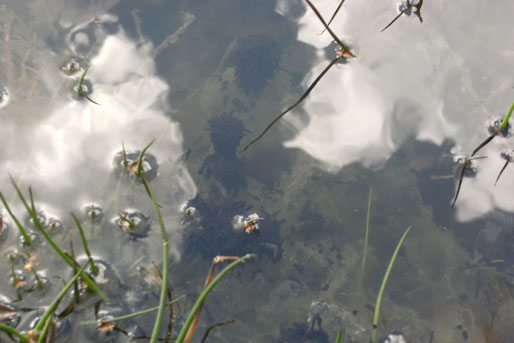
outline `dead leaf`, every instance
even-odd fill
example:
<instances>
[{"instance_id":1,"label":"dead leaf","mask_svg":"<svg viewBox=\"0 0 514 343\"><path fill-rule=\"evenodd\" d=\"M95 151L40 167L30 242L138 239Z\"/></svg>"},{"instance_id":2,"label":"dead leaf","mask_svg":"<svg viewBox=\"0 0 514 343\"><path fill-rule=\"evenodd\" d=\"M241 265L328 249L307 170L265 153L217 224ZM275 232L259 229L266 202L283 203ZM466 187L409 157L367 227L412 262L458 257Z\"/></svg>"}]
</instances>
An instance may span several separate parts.
<instances>
[{"instance_id":1,"label":"dead leaf","mask_svg":"<svg viewBox=\"0 0 514 343\"><path fill-rule=\"evenodd\" d=\"M136 160L135 161L131 163L128 169L128 171L129 173L134 174L136 173L138 169L139 162L140 161Z\"/></svg>"},{"instance_id":2,"label":"dead leaf","mask_svg":"<svg viewBox=\"0 0 514 343\"><path fill-rule=\"evenodd\" d=\"M28 343L37 343L37 335L34 330L29 330L27 333Z\"/></svg>"},{"instance_id":3,"label":"dead leaf","mask_svg":"<svg viewBox=\"0 0 514 343\"><path fill-rule=\"evenodd\" d=\"M17 312L13 309L6 306L0 304L0 321L4 321L13 317L16 316Z\"/></svg>"},{"instance_id":4,"label":"dead leaf","mask_svg":"<svg viewBox=\"0 0 514 343\"><path fill-rule=\"evenodd\" d=\"M16 279L14 283L15 287L19 288L23 286L25 282L25 281L21 279Z\"/></svg>"},{"instance_id":5,"label":"dead leaf","mask_svg":"<svg viewBox=\"0 0 514 343\"><path fill-rule=\"evenodd\" d=\"M110 332L114 330L115 326L116 325L112 322L104 322L98 326L97 329L98 331L103 332Z\"/></svg>"}]
</instances>

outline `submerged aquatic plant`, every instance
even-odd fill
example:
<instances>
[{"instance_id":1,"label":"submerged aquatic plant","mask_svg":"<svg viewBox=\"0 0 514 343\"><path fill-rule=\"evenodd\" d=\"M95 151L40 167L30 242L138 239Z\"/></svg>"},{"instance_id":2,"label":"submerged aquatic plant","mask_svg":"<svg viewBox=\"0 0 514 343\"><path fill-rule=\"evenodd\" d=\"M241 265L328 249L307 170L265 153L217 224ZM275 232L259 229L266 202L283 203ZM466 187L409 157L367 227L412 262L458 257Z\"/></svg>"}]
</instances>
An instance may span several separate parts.
<instances>
[{"instance_id":1,"label":"submerged aquatic plant","mask_svg":"<svg viewBox=\"0 0 514 343\"><path fill-rule=\"evenodd\" d=\"M244 147L241 152L245 151L251 146L261 139L283 116L292 110L302 102L310 93L326 73L331 69L333 65L342 60L355 57L348 46L340 40L330 28L321 15L317 9L310 0L305 0L310 7L311 8L335 41L339 44L340 48L340 52L337 57L332 60L329 64L318 76L311 84L308 88L296 102L281 113L262 131L262 133Z\"/></svg>"},{"instance_id":2,"label":"submerged aquatic plant","mask_svg":"<svg viewBox=\"0 0 514 343\"><path fill-rule=\"evenodd\" d=\"M247 94L252 93L257 96L261 94L268 82L273 76L278 69L280 65L282 50L280 45L270 35L260 35L241 38L240 42L238 43L236 61L235 60L236 70L235 75L238 86Z\"/></svg>"},{"instance_id":3,"label":"submerged aquatic plant","mask_svg":"<svg viewBox=\"0 0 514 343\"><path fill-rule=\"evenodd\" d=\"M377 296L376 302L373 319L372 342L375 343L376 341L376 331L378 327L378 321L379 315L382 296L387 281L393 265L395 261L397 255L406 236L412 227L410 225L405 231L397 245L397 246L392 256L383 279L379 292Z\"/></svg>"}]
</instances>

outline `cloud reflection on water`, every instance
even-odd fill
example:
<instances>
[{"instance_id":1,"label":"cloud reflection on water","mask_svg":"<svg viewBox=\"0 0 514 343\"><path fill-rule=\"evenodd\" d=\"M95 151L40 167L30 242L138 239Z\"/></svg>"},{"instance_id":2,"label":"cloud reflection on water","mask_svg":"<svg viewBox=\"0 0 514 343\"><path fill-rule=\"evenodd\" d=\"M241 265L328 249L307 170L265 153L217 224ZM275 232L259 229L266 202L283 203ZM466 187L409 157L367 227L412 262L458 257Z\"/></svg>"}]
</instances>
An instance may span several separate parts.
<instances>
[{"instance_id":1,"label":"cloud reflection on water","mask_svg":"<svg viewBox=\"0 0 514 343\"><path fill-rule=\"evenodd\" d=\"M65 217L70 210L82 207L85 202L95 201L102 205L113 195L117 181L113 181L115 170L115 157L122 149L122 141L128 152L140 150L156 137L155 142L149 151L157 160L160 175L156 179L159 195L168 198L165 202L168 229L176 242L180 241L176 235L180 230L180 205L196 195L196 187L180 158L183 138L178 123L169 119L170 110L167 102L168 84L156 75L154 59L151 55L153 48L150 43L139 44L129 39L113 16L108 16L111 31L114 24L118 26L114 33L102 35L96 32L98 40L90 42L90 68L85 78L94 86L90 97L100 105L93 104L85 99L70 99L57 106L52 113L22 134L20 129L17 140L31 142L21 148L17 155L3 162L4 168L17 177L22 176L23 185L30 185L35 189L38 200L45 201L45 207L58 208ZM95 22L90 21L77 27L83 29L92 24L97 31L100 26ZM151 210L151 201L143 191L145 201ZM74 52L76 44L71 39L69 48ZM121 209L110 209L115 212ZM87 43L81 38L81 43Z\"/></svg>"},{"instance_id":2,"label":"cloud reflection on water","mask_svg":"<svg viewBox=\"0 0 514 343\"><path fill-rule=\"evenodd\" d=\"M424 24L414 16L403 16L385 32L379 32L396 14L394 2L346 2L330 27L340 38L351 46L357 57L335 67L327 73L303 104L303 111L308 115L308 121L298 119L298 112L285 117L299 133L284 145L290 148L300 148L320 161L324 168L334 172L351 163L357 162L365 166L379 168L410 137L440 145L445 140L455 141L454 153L469 154L487 135L483 122L494 118L486 109L500 110L503 116L511 101L510 87L505 87L505 65L511 70L514 62L505 52L514 42L507 13L499 11L497 7L513 7L510 3L497 4L488 16L483 16L483 6L470 6L464 1L426 3L423 7ZM507 197L514 178L506 173L496 188L492 185L503 163L499 156L500 144L507 144L499 139L482 152L490 157L479 163L479 173L475 179L465 179L456 207L458 220L472 220L496 208L513 211L514 205ZM314 46L318 50L319 62L303 81L306 88L328 63L325 50L332 40L328 33L319 36L323 25L309 8L299 20L298 40ZM332 1L317 1L315 5L327 21L338 4ZM292 1L278 1L277 11L286 15ZM470 42L467 32L477 32L477 23L481 24L479 37ZM482 62L482 53L488 58L487 65Z\"/></svg>"}]
</instances>

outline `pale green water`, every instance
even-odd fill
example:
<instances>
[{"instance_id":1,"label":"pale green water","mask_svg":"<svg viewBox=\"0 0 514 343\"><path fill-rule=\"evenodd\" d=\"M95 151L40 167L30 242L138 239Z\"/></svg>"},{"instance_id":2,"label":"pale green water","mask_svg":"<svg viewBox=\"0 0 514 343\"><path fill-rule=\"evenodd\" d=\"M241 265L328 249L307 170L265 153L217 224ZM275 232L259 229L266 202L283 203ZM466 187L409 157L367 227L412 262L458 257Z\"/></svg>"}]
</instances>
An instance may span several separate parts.
<instances>
[{"instance_id":1,"label":"pale green water","mask_svg":"<svg viewBox=\"0 0 514 343\"><path fill-rule=\"evenodd\" d=\"M433 1L423 4L423 25L415 16L403 17L381 34L380 30L397 14L395 2L364 3L349 0L332 26L358 57L333 67L302 105L245 153L237 153L277 114L295 101L333 57L331 39L302 1L272 1L108 1L102 2L8 1L0 5L0 87L4 87L9 101L0 108L0 189L23 224L32 227L8 180L9 172L25 190L30 184L35 193L36 207L63 224L55 239L68 250L71 231L76 254L83 256L81 244L69 212L74 211L82 221L92 252L108 266L102 288L113 301L100 309L117 316L158 304L159 286L152 281L152 260L162 267L160 234L150 199L141 184L126 177L120 182L122 141L131 159L154 137L147 161L153 169L148 174L164 215L171 244L170 282L174 296L186 295L175 307L175 335L200 291L213 256L256 253L259 257L229 274L208 298L194 340L198 342L209 325L235 319L235 323L212 330L207 342L335 342L338 327L344 330L344 342L368 342L371 336L373 306L389 260L405 228L413 225L396 261L383 296L378 337L400 332L407 342L485 342L509 342L512 335L513 256L512 171L509 167L496 187L493 182L503 163L500 152L512 150L512 138L497 139L482 152L489 158L477 162L478 176L466 179L455 209L449 208L456 186L453 159L457 154L467 154L487 135L485 122L503 116L512 100L512 31L508 25L513 6L507 1L491 6ZM59 278L70 279L72 272L47 245L24 250L19 243L19 232L3 208L4 229L0 237L1 300L12 303L19 295L10 282L9 254L18 253L14 267L28 279L16 308L47 306L62 287ZM122 342L129 340L123 333L98 334L92 326L78 326L77 321L94 319L93 301L81 306L62 321L55 341ZM71 77L60 69L73 58L90 67L86 77L96 104L72 97L80 72ZM116 225L118 213L138 211L151 225L132 237ZM253 213L262 217L257 235L232 230L232 217ZM366 273L360 275L368 196L370 184L374 184ZM49 279L43 290L29 291L34 276L23 269L27 254L36 255L38 271ZM138 336L150 335L154 314L120 323L121 328ZM103 209L103 216L92 225L85 208L93 202ZM316 2L326 19L337 6L337 1ZM38 311L22 313L18 329L25 330ZM189 218L180 209L186 202L198 211ZM11 340L2 332L0 342Z\"/></svg>"}]
</instances>

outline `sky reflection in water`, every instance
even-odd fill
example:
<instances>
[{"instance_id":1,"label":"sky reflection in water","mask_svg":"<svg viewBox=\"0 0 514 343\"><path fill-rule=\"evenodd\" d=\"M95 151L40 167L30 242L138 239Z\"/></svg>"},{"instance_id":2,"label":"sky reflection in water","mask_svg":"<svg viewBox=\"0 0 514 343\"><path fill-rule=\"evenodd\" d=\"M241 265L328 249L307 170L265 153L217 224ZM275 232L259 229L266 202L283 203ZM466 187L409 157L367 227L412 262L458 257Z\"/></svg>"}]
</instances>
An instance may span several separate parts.
<instances>
[{"instance_id":1,"label":"sky reflection in water","mask_svg":"<svg viewBox=\"0 0 514 343\"><path fill-rule=\"evenodd\" d=\"M102 205L114 192L115 183L109 184L108 177L117 171L114 157L121 152L123 143L128 153L138 151L156 137L156 141L148 152L156 158L161 171L165 165L167 171L161 175L174 196L171 203L166 203L172 210L177 218L168 223L168 229L180 231L179 212L180 205L196 195L196 188L187 170L180 159L182 148L182 134L177 123L169 119L170 108L167 102L168 84L156 75L151 43L137 43L128 38L114 15L103 15L71 28L66 41L71 52L80 51L90 55L90 67L85 79L93 85L93 91L89 96L100 105L93 104L85 99L70 99L57 106L48 117L33 126L15 139L28 143L16 147L16 151L9 160L3 160L1 169L9 172L16 178L21 177L23 185L31 185L39 199L46 201L45 206L66 211L61 215L66 216L70 208L76 208L94 200ZM13 126L8 115L2 119L2 127ZM12 129L12 138L16 136L16 131ZM72 93L67 88L65 96ZM69 84L76 85L76 79Z\"/></svg>"},{"instance_id":2,"label":"sky reflection in water","mask_svg":"<svg viewBox=\"0 0 514 343\"><path fill-rule=\"evenodd\" d=\"M302 105L308 119L307 125L298 113L285 117L298 131L296 137L284 143L286 147L302 149L320 161L326 169L336 172L346 165L356 162L379 169L409 136L440 145L445 139L456 142L452 152L458 155L468 155L488 135L486 128L488 122L504 116L512 100L512 79L504 72L513 68L514 30L510 24L509 8L514 10L512 3L505 1L494 6L483 5L469 6L467 1L430 1L423 5L422 14L426 18L421 26L416 16L403 16L384 32L379 32L397 14L394 2L346 2L331 26L336 34L351 46L358 57L331 69ZM500 155L501 150L513 149L512 139L498 138L479 153L489 157L476 163L479 169L477 177L465 180L456 208L458 219L464 221L475 219L496 208L514 212L514 204L509 196L514 180L506 173L495 188L494 181L504 162ZM322 24L309 8L299 22L298 40L316 47L320 60L304 80L305 85L310 84L328 63L324 50L333 41L329 34L318 35L322 30ZM327 21L337 5L332 1L317 1L315 5ZM286 15L291 1L278 1L277 11ZM463 41L462 34L473 39Z\"/></svg>"}]
</instances>

